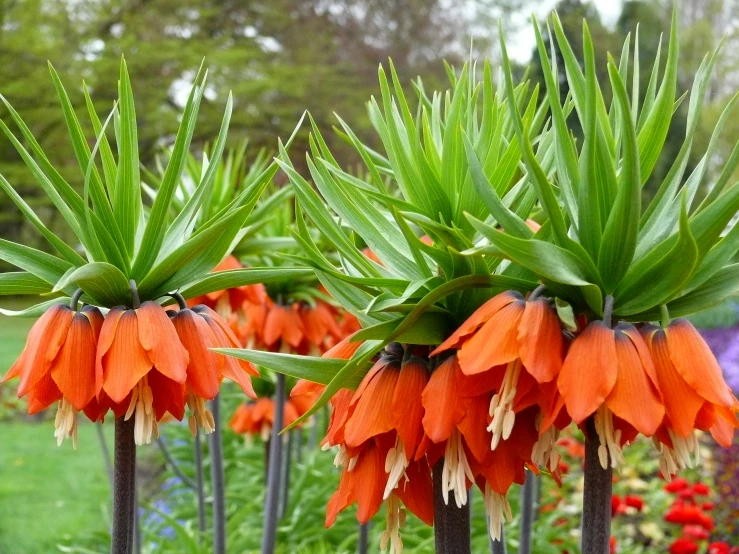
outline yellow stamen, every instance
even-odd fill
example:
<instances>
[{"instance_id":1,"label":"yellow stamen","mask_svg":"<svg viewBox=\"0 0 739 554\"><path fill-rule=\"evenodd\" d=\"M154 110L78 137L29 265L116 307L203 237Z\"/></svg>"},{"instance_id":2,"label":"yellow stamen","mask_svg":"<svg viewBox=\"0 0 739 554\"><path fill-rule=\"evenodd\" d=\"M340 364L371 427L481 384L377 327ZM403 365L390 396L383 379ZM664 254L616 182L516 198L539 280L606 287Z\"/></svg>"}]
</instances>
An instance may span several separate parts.
<instances>
[{"instance_id":1,"label":"yellow stamen","mask_svg":"<svg viewBox=\"0 0 739 554\"><path fill-rule=\"evenodd\" d=\"M512 517L511 508L506 496L500 494L492 490L490 486L486 482L484 497L485 508L488 519L490 536L493 540L497 541L501 540L504 521L512 522Z\"/></svg>"},{"instance_id":2,"label":"yellow stamen","mask_svg":"<svg viewBox=\"0 0 739 554\"><path fill-rule=\"evenodd\" d=\"M159 437L158 427L153 408L153 395L151 387L148 384L148 377L144 376L136 385L132 391L131 398L128 409L124 417L126 421L135 415L134 432L134 440L136 445L149 444L153 437Z\"/></svg>"},{"instance_id":3,"label":"yellow stamen","mask_svg":"<svg viewBox=\"0 0 739 554\"><path fill-rule=\"evenodd\" d=\"M553 424L543 433L539 435L539 438L532 448L532 460L537 466L544 467L554 470L558 467L561 457L559 453L556 449L556 443L559 437L559 431ZM543 414L540 412L536 426L539 431L543 418Z\"/></svg>"},{"instance_id":4,"label":"yellow stamen","mask_svg":"<svg viewBox=\"0 0 739 554\"><path fill-rule=\"evenodd\" d=\"M513 407L517 392L517 386L521 371L522 365L519 359L507 364L502 386L499 392L494 395L490 404L489 413L492 417L492 421L486 429L492 433L491 450L495 450L501 439L506 440L510 437L515 421L515 414Z\"/></svg>"},{"instance_id":5,"label":"yellow stamen","mask_svg":"<svg viewBox=\"0 0 739 554\"><path fill-rule=\"evenodd\" d=\"M393 490L397 487L399 482L404 475L409 463L405 455L405 451L404 446L399 436L396 439L396 445L388 451L385 463L385 471L389 474L388 479L384 493L383 498L387 500Z\"/></svg>"},{"instance_id":6,"label":"yellow stamen","mask_svg":"<svg viewBox=\"0 0 739 554\"><path fill-rule=\"evenodd\" d=\"M603 468L607 470L610 456L610 466L615 469L625 462L620 442L621 436L621 430L614 430L613 421L613 414L604 403L599 408L595 415L595 423L596 431L600 440L600 444L598 452L600 463Z\"/></svg>"},{"instance_id":7,"label":"yellow stamen","mask_svg":"<svg viewBox=\"0 0 739 554\"><path fill-rule=\"evenodd\" d=\"M403 543L399 532L405 523L405 511L401 506L399 500L396 495L390 495L386 500L386 527L381 536L381 542L380 546L383 553L387 551L388 545L390 546L390 554L401 554L403 549Z\"/></svg>"},{"instance_id":8,"label":"yellow stamen","mask_svg":"<svg viewBox=\"0 0 739 554\"><path fill-rule=\"evenodd\" d=\"M75 450L77 449L78 439L77 429L78 417L78 411L68 402L64 399L59 401L55 422L55 430L54 435L57 440L57 445L60 446L65 439L71 438Z\"/></svg>"},{"instance_id":9,"label":"yellow stamen","mask_svg":"<svg viewBox=\"0 0 739 554\"><path fill-rule=\"evenodd\" d=\"M462 442L462 437L458 430L455 428L446 445L442 475L442 494L446 505L449 503L449 491L453 491L457 507L460 508L467 503L467 488L465 476L474 483L474 476L468 463Z\"/></svg>"},{"instance_id":10,"label":"yellow stamen","mask_svg":"<svg viewBox=\"0 0 739 554\"><path fill-rule=\"evenodd\" d=\"M212 433L215 429L215 424L212 413L207 408L204 399L195 395L190 392L187 397L187 404L191 412L188 422L191 433L194 437L196 427L200 427L207 434Z\"/></svg>"}]
</instances>

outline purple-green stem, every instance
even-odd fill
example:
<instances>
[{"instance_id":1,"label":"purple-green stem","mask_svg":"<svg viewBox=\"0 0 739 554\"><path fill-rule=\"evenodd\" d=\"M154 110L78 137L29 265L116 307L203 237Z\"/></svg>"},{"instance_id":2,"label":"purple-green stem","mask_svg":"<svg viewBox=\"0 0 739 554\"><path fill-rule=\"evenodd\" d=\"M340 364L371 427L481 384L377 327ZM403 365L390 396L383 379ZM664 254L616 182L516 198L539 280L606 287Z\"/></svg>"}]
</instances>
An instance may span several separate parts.
<instances>
[{"instance_id":1,"label":"purple-green stem","mask_svg":"<svg viewBox=\"0 0 739 554\"><path fill-rule=\"evenodd\" d=\"M113 516L111 554L131 554L134 543L135 485L136 459L136 448L134 440L134 418L125 421L119 417L115 422L114 472L113 501Z\"/></svg>"},{"instance_id":2,"label":"purple-green stem","mask_svg":"<svg viewBox=\"0 0 739 554\"><path fill-rule=\"evenodd\" d=\"M284 420L285 388L285 376L278 373L276 383L274 416L270 446L269 468L268 473L264 521L261 554L275 554L276 534L280 496L280 481L282 462L282 438L280 434Z\"/></svg>"},{"instance_id":3,"label":"purple-green stem","mask_svg":"<svg viewBox=\"0 0 739 554\"><path fill-rule=\"evenodd\" d=\"M225 497L222 443L220 408L220 394L211 401L211 411L213 416L215 431L210 436L211 479L213 500L213 524L214 554L226 554L225 513Z\"/></svg>"},{"instance_id":4,"label":"purple-green stem","mask_svg":"<svg viewBox=\"0 0 739 554\"><path fill-rule=\"evenodd\" d=\"M584 497L582 527L582 542L581 549L583 553L592 554L610 554L610 532L611 514L612 484L613 473L610 464L606 470L601 467L598 451L600 441L596 431L594 417L592 417L586 421L587 438L585 448L584 489Z\"/></svg>"}]
</instances>

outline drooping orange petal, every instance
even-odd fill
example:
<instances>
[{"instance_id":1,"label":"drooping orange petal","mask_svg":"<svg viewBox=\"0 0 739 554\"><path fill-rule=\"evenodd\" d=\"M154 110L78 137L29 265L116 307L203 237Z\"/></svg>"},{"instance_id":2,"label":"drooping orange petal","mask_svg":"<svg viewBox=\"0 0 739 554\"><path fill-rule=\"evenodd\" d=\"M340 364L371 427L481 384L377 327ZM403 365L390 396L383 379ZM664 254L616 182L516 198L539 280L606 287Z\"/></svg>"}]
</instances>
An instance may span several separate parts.
<instances>
[{"instance_id":1,"label":"drooping orange petal","mask_svg":"<svg viewBox=\"0 0 739 554\"><path fill-rule=\"evenodd\" d=\"M369 384L357 402L354 412L348 420L345 429L344 438L347 446L356 447L372 437L389 431L394 428L393 413L393 396L400 372L389 367L379 373Z\"/></svg>"},{"instance_id":2,"label":"drooping orange petal","mask_svg":"<svg viewBox=\"0 0 739 554\"><path fill-rule=\"evenodd\" d=\"M332 410L326 436L321 443L333 446L344 441L344 428L347 420L352 411L351 402L354 392L347 389L340 389L337 393L332 396L331 401Z\"/></svg>"},{"instance_id":3,"label":"drooping orange petal","mask_svg":"<svg viewBox=\"0 0 739 554\"><path fill-rule=\"evenodd\" d=\"M513 302L522 299L521 295L514 291L507 291L497 295L485 303L479 308L445 341L429 355L434 356L442 352L451 348L456 348L462 340L475 331L504 307Z\"/></svg>"},{"instance_id":4,"label":"drooping orange petal","mask_svg":"<svg viewBox=\"0 0 739 554\"><path fill-rule=\"evenodd\" d=\"M216 346L213 333L204 319L190 310L181 310L171 318L180 341L189 354L186 383L190 390L199 397L212 400L218 393L220 386L220 377L219 364L216 355L208 348Z\"/></svg>"},{"instance_id":5,"label":"drooping orange petal","mask_svg":"<svg viewBox=\"0 0 739 554\"><path fill-rule=\"evenodd\" d=\"M397 495L403 503L411 512L428 525L433 525L434 515L434 505L431 473L427 461L423 459L416 462L412 461L406 469L405 478L402 478L398 486L393 493Z\"/></svg>"},{"instance_id":6,"label":"drooping orange petal","mask_svg":"<svg viewBox=\"0 0 739 554\"><path fill-rule=\"evenodd\" d=\"M95 382L96 382L96 394L99 398L103 388L104 378L104 372L102 362L103 358L111 347L114 341L119 321L125 311L124 307L114 307L109 311L102 324L98 338L96 353Z\"/></svg>"},{"instance_id":7,"label":"drooping orange petal","mask_svg":"<svg viewBox=\"0 0 739 554\"><path fill-rule=\"evenodd\" d=\"M320 394L325 390L325 385L324 385L303 379L299 379L295 384L291 390L290 395L291 398L298 396Z\"/></svg>"},{"instance_id":8,"label":"drooping orange petal","mask_svg":"<svg viewBox=\"0 0 739 554\"><path fill-rule=\"evenodd\" d=\"M486 371L493 367L505 364L519 358L518 327L525 310L525 303L522 299L511 303L501 309L495 314L467 340L462 345L458 352L459 364L464 375L472 375Z\"/></svg>"},{"instance_id":9,"label":"drooping orange petal","mask_svg":"<svg viewBox=\"0 0 739 554\"><path fill-rule=\"evenodd\" d=\"M66 400L77 410L81 411L95 395L95 362L96 350L95 333L88 317L80 312L74 315L66 340L51 366L50 374Z\"/></svg>"},{"instance_id":10,"label":"drooping orange petal","mask_svg":"<svg viewBox=\"0 0 739 554\"><path fill-rule=\"evenodd\" d=\"M117 326L112 343L103 356L100 356L103 339L107 339L106 334L107 317L103 326L97 352L98 360L103 369L103 389L114 403L122 402L142 377L148 373L152 367L152 362L140 342L138 324L136 313L132 310L127 310L115 315L117 319Z\"/></svg>"},{"instance_id":11,"label":"drooping orange petal","mask_svg":"<svg viewBox=\"0 0 739 554\"><path fill-rule=\"evenodd\" d=\"M46 374L66 339L68 331L75 313L66 305L57 304L51 307L43 314L30 330L24 352L24 366L19 368L20 383L17 396L22 397L39 382L42 377Z\"/></svg>"},{"instance_id":12,"label":"drooping orange petal","mask_svg":"<svg viewBox=\"0 0 739 554\"><path fill-rule=\"evenodd\" d=\"M488 415L491 395L485 394L472 398L465 415L457 426L464 438L467 445L475 458L481 462L486 458L487 453L490 449L492 434L487 430L488 420Z\"/></svg>"},{"instance_id":13,"label":"drooping orange petal","mask_svg":"<svg viewBox=\"0 0 739 554\"><path fill-rule=\"evenodd\" d=\"M180 420L184 417L185 407L185 385L172 380L155 369L148 372L148 383L152 390L153 398L153 407L157 421L161 420L167 412L172 415L175 419Z\"/></svg>"},{"instance_id":14,"label":"drooping orange petal","mask_svg":"<svg viewBox=\"0 0 739 554\"><path fill-rule=\"evenodd\" d=\"M215 312L204 306L194 308L193 311L204 318L213 333L216 340L215 345L221 348L240 348L241 346L238 339L227 322ZM237 371L239 367L248 374L259 378L259 373L253 365L247 361L217 354L220 363L224 363L228 366L223 369L224 375L242 385L244 377ZM238 378L234 379L231 375L235 373ZM250 379L247 388L251 387Z\"/></svg>"},{"instance_id":15,"label":"drooping orange petal","mask_svg":"<svg viewBox=\"0 0 739 554\"><path fill-rule=\"evenodd\" d=\"M715 441L725 448L730 448L733 443L734 430L739 427L739 423L735 409L728 410L722 407L716 407L717 416L715 424L710 427L710 432Z\"/></svg>"},{"instance_id":16,"label":"drooping orange petal","mask_svg":"<svg viewBox=\"0 0 739 554\"><path fill-rule=\"evenodd\" d=\"M352 502L351 497L351 485L352 477L345 468L341 476L338 490L330 497L327 507L327 511L325 521L325 527L328 528L332 526L336 519L339 513L349 506Z\"/></svg>"},{"instance_id":17,"label":"drooping orange petal","mask_svg":"<svg viewBox=\"0 0 739 554\"><path fill-rule=\"evenodd\" d=\"M8 380L19 376L21 369L25 363L25 349L19 356L7 372L0 381L0 385Z\"/></svg>"},{"instance_id":18,"label":"drooping orange petal","mask_svg":"<svg viewBox=\"0 0 739 554\"><path fill-rule=\"evenodd\" d=\"M643 335L632 324L621 322L615 327L620 331L630 338L641 360L643 368L661 398L662 392L659 385L659 381L652 357Z\"/></svg>"},{"instance_id":19,"label":"drooping orange petal","mask_svg":"<svg viewBox=\"0 0 739 554\"><path fill-rule=\"evenodd\" d=\"M422 394L422 401L425 412L422 420L424 431L433 443L439 443L449 438L456 426L463 418L471 401L469 397L462 397L459 393L459 381L462 374L456 356L451 356L440 365L432 374Z\"/></svg>"},{"instance_id":20,"label":"drooping orange petal","mask_svg":"<svg viewBox=\"0 0 739 554\"><path fill-rule=\"evenodd\" d=\"M32 415L46 409L53 403L62 399L62 393L57 386L48 372L39 380L34 388L29 391L28 396L28 413Z\"/></svg>"},{"instance_id":21,"label":"drooping orange petal","mask_svg":"<svg viewBox=\"0 0 739 554\"><path fill-rule=\"evenodd\" d=\"M145 302L135 311L138 322L139 339L142 347L147 353L154 367L165 376L180 384L186 381L189 356L179 339L176 331L165 311L160 305L154 302Z\"/></svg>"},{"instance_id":22,"label":"drooping orange petal","mask_svg":"<svg viewBox=\"0 0 739 554\"><path fill-rule=\"evenodd\" d=\"M357 519L360 523L365 524L377 513L382 502L386 478L384 466L384 459L376 445L367 448L360 454L356 465L350 473L353 473L353 491L358 504Z\"/></svg>"},{"instance_id":23,"label":"drooping orange petal","mask_svg":"<svg viewBox=\"0 0 739 554\"><path fill-rule=\"evenodd\" d=\"M618 375L615 385L606 400L607 405L614 414L628 422L641 433L646 436L652 436L661 423L665 414L665 409L657 392L643 367L641 359L631 339L623 333L617 330L615 334L616 353L618 361Z\"/></svg>"},{"instance_id":24,"label":"drooping orange petal","mask_svg":"<svg viewBox=\"0 0 739 554\"><path fill-rule=\"evenodd\" d=\"M592 321L572 343L565 359L558 378L558 387L571 417L578 425L596 411L614 387L618 373L618 363L616 355L614 332L601 321Z\"/></svg>"},{"instance_id":25,"label":"drooping orange petal","mask_svg":"<svg viewBox=\"0 0 739 554\"><path fill-rule=\"evenodd\" d=\"M662 329L650 328L645 336L656 371L660 389L663 394L663 399L667 415L675 432L682 437L686 437L693 432L697 414L701 409L705 400L685 381L674 365L669 351L667 339Z\"/></svg>"},{"instance_id":26,"label":"drooping orange petal","mask_svg":"<svg viewBox=\"0 0 739 554\"><path fill-rule=\"evenodd\" d=\"M519 355L526 370L540 383L548 382L555 378L560 371L563 361L563 353L564 347L562 333L558 317L547 301L543 299L538 299L526 302L526 306L518 328Z\"/></svg>"},{"instance_id":27,"label":"drooping orange petal","mask_svg":"<svg viewBox=\"0 0 739 554\"><path fill-rule=\"evenodd\" d=\"M414 456L423 435L422 419L423 415L422 393L429 379L429 374L424 364L417 360L411 360L402 364L397 382L395 386L392 401L392 413L393 425L404 445L406 458L410 460Z\"/></svg>"},{"instance_id":28,"label":"drooping orange petal","mask_svg":"<svg viewBox=\"0 0 739 554\"><path fill-rule=\"evenodd\" d=\"M734 405L734 398L728 386L724 381L721 369L712 352L698 332L686 319L676 319L664 331L667 338L667 344L670 357L676 369L687 383L703 398L715 404L730 408Z\"/></svg>"}]
</instances>

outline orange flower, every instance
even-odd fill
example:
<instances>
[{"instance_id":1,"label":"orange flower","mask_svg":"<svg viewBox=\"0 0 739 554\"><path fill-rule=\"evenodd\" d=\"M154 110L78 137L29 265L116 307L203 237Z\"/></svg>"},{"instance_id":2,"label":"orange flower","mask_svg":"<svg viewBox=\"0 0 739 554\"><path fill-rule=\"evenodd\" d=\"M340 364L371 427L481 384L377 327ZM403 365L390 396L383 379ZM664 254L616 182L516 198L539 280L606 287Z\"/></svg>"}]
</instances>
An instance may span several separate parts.
<instances>
[{"instance_id":1,"label":"orange flower","mask_svg":"<svg viewBox=\"0 0 739 554\"><path fill-rule=\"evenodd\" d=\"M211 292L199 297L188 300L188 304L192 306L203 304L213 309L227 319L233 313L239 314L243 312L244 308L244 304L260 304L266 301L267 297L266 289L262 283L257 284L237 287ZM244 266L233 256L228 256L224 261L214 268L212 272L218 272L243 268Z\"/></svg>"},{"instance_id":2,"label":"orange flower","mask_svg":"<svg viewBox=\"0 0 739 554\"><path fill-rule=\"evenodd\" d=\"M531 454L539 437L535 423L538 406L522 412L515 422L516 440L503 442L493 452L490 448L491 434L487 426L490 420L488 408L493 394L493 383L487 375L464 376L457 357L453 355L442 362L432 375L422 397L424 410L423 425L425 436L416 457L425 453L432 467L443 455L442 480L442 492L445 502L449 503L449 492L453 493L456 505L460 507L468 502L468 489L476 482L484 494L486 511L489 519L491 536L496 540L500 538L503 519L510 519L510 507L506 498L507 490L513 482L522 483L525 478L525 465L531 462Z\"/></svg>"},{"instance_id":3,"label":"orange flower","mask_svg":"<svg viewBox=\"0 0 739 554\"><path fill-rule=\"evenodd\" d=\"M189 360L188 352L181 344L174 326L161 306L148 300L135 310L117 306L110 310L103 323L96 351L96 389L99 394L103 390L114 404L126 403L128 407L124 417L128 419L135 414L135 441L138 445L151 442L152 436L159 436L157 423L167 411L179 421L184 415L184 388Z\"/></svg>"},{"instance_id":4,"label":"orange flower","mask_svg":"<svg viewBox=\"0 0 739 554\"><path fill-rule=\"evenodd\" d=\"M255 403L243 404L239 406L228 424L236 434L244 434L249 440L254 436L259 435L263 441L269 440L272 430L274 419L275 404L272 398L266 397L259 397ZM291 424L299 417L298 411L293 403L289 399L285 403L283 414L285 427Z\"/></svg>"},{"instance_id":5,"label":"orange flower","mask_svg":"<svg viewBox=\"0 0 739 554\"><path fill-rule=\"evenodd\" d=\"M542 384L551 382L558 374L562 365L564 342L558 317L548 300L541 298L533 298L526 301L518 292L508 291L496 296L484 304L465 321L454 334L431 353L432 356L456 347L459 366L465 375L490 373L497 377L496 394L492 397L489 409L492 416L489 429L492 433L491 449L495 450L501 441L510 438L517 412L532 404L521 401L527 396L538 394L536 390Z\"/></svg>"},{"instance_id":6,"label":"orange flower","mask_svg":"<svg viewBox=\"0 0 739 554\"><path fill-rule=\"evenodd\" d=\"M327 303L321 301L317 301L314 307L304 304L300 306L299 313L302 320L304 335L304 340L308 343L304 349L307 351L313 348L318 348L319 351L326 349L325 346L341 339L344 335L337 321L335 312L332 311Z\"/></svg>"},{"instance_id":7,"label":"orange flower","mask_svg":"<svg viewBox=\"0 0 739 554\"><path fill-rule=\"evenodd\" d=\"M269 309L264 322L262 340L267 347L273 347L282 348L289 346L296 350L304 337L305 331L302 318L300 317L298 303L291 306L285 306L277 304L273 304Z\"/></svg>"},{"instance_id":8,"label":"orange flower","mask_svg":"<svg viewBox=\"0 0 739 554\"><path fill-rule=\"evenodd\" d=\"M197 427L203 428L206 433L212 433L215 428L212 414L205 406L205 401L215 398L220 388L221 381L226 377L236 382L249 397L256 398L249 375L259 377L255 368L248 362L212 352L209 348L239 348L239 342L226 322L215 312L206 306L200 305L191 309L185 308L178 311L167 311L181 342L189 354L186 383L187 395L187 404L192 414L188 422L193 436Z\"/></svg>"},{"instance_id":9,"label":"orange flower","mask_svg":"<svg viewBox=\"0 0 739 554\"><path fill-rule=\"evenodd\" d=\"M595 413L595 422L601 445L599 453L602 467L607 467L609 453L611 466L616 467L624 461L621 451L625 434L633 434L634 429L646 436L653 436L662 421L665 411L654 365L643 338L631 324L620 321L613 330L602 321L592 321L574 341L567 354L557 382L559 390L571 417L578 425Z\"/></svg>"},{"instance_id":10,"label":"orange flower","mask_svg":"<svg viewBox=\"0 0 739 554\"><path fill-rule=\"evenodd\" d=\"M382 539L384 548L389 541L398 552L402 544L399 533L403 520L400 502L430 525L433 519L433 501L430 471L424 458L413 460L423 437L421 394L428 380L428 371L423 361L412 356L401 363L404 353L398 344L390 344L364 378L355 393L342 390L331 399L334 409L324 447L339 446L335 463L344 468L339 489L329 502L326 525L330 527L339 512L355 502L359 503L358 520L364 524L378 511L381 503L385 499L387 514L387 527Z\"/></svg>"},{"instance_id":11,"label":"orange flower","mask_svg":"<svg viewBox=\"0 0 739 554\"><path fill-rule=\"evenodd\" d=\"M95 354L98 337L104 318L97 308L87 305L77 312L66 305L59 304L52 307L43 314L31 329L25 347L20 356L0 382L19 376L18 398L28 395L29 403L29 413L33 414L45 409L55 401L59 401L55 434L59 445L66 438L72 438L76 448L77 440L77 414L91 402L95 395Z\"/></svg>"},{"instance_id":12,"label":"orange flower","mask_svg":"<svg viewBox=\"0 0 739 554\"><path fill-rule=\"evenodd\" d=\"M693 434L695 429L708 430L721 445L728 447L732 444L734 431L739 425L736 415L738 402L723 378L721 368L707 345L696 329L685 319L676 319L664 329L651 325L644 326L641 330L654 363L658 384L663 393L666 412L663 425L657 434L655 442L662 455L659 467L667 478L685 467L692 467L691 454L697 454L698 444Z\"/></svg>"}]
</instances>

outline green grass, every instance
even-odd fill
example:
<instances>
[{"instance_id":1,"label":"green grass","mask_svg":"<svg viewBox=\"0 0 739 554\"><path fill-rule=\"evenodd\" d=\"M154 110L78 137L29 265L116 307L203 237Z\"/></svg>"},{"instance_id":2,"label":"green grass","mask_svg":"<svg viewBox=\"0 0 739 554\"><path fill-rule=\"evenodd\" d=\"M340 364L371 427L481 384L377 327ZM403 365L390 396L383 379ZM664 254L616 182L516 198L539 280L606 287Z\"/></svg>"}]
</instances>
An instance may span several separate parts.
<instances>
[{"instance_id":1,"label":"green grass","mask_svg":"<svg viewBox=\"0 0 739 554\"><path fill-rule=\"evenodd\" d=\"M106 531L109 519L110 490L104 462L95 428L92 424L80 422L78 451L74 450L68 440L59 449L56 445L53 422L49 419L33 423L16 416L0 424L0 553L17 554L37 554L57 551L57 544L73 542L83 536ZM23 348L32 320L0 316L0 375L4 374ZM16 379L4 385L0 385L0 400L15 400ZM25 410L25 401L21 401L18 408ZM112 429L108 425L109 440Z\"/></svg>"},{"instance_id":2,"label":"green grass","mask_svg":"<svg viewBox=\"0 0 739 554\"><path fill-rule=\"evenodd\" d=\"M108 522L110 490L104 462L93 424L80 424L78 450L74 451L69 441L57 448L53 434L53 422L27 423L18 421L0 424L1 447L0 452L0 552L16 554L34 554L56 551L56 545L96 532L105 531Z\"/></svg>"}]
</instances>

